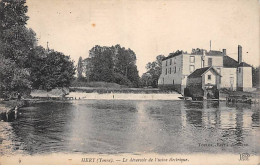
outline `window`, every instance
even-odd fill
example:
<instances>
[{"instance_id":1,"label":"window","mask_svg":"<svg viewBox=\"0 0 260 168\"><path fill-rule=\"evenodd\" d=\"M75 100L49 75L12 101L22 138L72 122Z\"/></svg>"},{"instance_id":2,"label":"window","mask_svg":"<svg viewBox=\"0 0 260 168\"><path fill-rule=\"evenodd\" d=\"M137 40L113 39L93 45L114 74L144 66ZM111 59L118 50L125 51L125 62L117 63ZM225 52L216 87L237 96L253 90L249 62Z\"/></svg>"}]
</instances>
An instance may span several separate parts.
<instances>
[{"instance_id":1,"label":"window","mask_svg":"<svg viewBox=\"0 0 260 168\"><path fill-rule=\"evenodd\" d=\"M194 56L190 56L190 63L194 63L195 61L195 57Z\"/></svg>"},{"instance_id":2,"label":"window","mask_svg":"<svg viewBox=\"0 0 260 168\"><path fill-rule=\"evenodd\" d=\"M167 59L166 61L166 67L167 65Z\"/></svg>"},{"instance_id":3,"label":"window","mask_svg":"<svg viewBox=\"0 0 260 168\"><path fill-rule=\"evenodd\" d=\"M172 63L172 59L170 59L170 66Z\"/></svg>"},{"instance_id":4,"label":"window","mask_svg":"<svg viewBox=\"0 0 260 168\"><path fill-rule=\"evenodd\" d=\"M212 58L208 58L208 65L209 67L212 66Z\"/></svg>"},{"instance_id":5,"label":"window","mask_svg":"<svg viewBox=\"0 0 260 168\"><path fill-rule=\"evenodd\" d=\"M192 73L195 69L194 65L190 65L190 73Z\"/></svg>"},{"instance_id":6,"label":"window","mask_svg":"<svg viewBox=\"0 0 260 168\"><path fill-rule=\"evenodd\" d=\"M176 57L174 57L174 64L176 64Z\"/></svg>"},{"instance_id":7,"label":"window","mask_svg":"<svg viewBox=\"0 0 260 168\"><path fill-rule=\"evenodd\" d=\"M241 72L241 68L238 68L239 72L240 74Z\"/></svg>"},{"instance_id":8,"label":"window","mask_svg":"<svg viewBox=\"0 0 260 168\"><path fill-rule=\"evenodd\" d=\"M173 81L173 86L174 84L174 79Z\"/></svg>"},{"instance_id":9,"label":"window","mask_svg":"<svg viewBox=\"0 0 260 168\"><path fill-rule=\"evenodd\" d=\"M176 73L176 67L174 67L174 73Z\"/></svg>"},{"instance_id":10,"label":"window","mask_svg":"<svg viewBox=\"0 0 260 168\"><path fill-rule=\"evenodd\" d=\"M166 67L165 75L167 75L167 69Z\"/></svg>"},{"instance_id":11,"label":"window","mask_svg":"<svg viewBox=\"0 0 260 168\"><path fill-rule=\"evenodd\" d=\"M171 74L171 67L169 70L169 74Z\"/></svg>"},{"instance_id":12,"label":"window","mask_svg":"<svg viewBox=\"0 0 260 168\"><path fill-rule=\"evenodd\" d=\"M211 80L211 75L208 75L208 80Z\"/></svg>"}]
</instances>

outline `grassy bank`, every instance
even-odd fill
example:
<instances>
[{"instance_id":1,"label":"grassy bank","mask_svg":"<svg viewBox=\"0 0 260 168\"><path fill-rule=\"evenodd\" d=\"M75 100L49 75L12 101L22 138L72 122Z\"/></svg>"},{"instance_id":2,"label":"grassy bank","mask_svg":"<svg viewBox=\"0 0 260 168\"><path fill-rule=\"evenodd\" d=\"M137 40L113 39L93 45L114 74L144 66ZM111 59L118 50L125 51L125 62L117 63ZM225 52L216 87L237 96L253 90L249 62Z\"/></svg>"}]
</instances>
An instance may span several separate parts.
<instances>
[{"instance_id":1,"label":"grassy bank","mask_svg":"<svg viewBox=\"0 0 260 168\"><path fill-rule=\"evenodd\" d=\"M167 93L176 92L172 90L161 90L157 88L111 88L93 87L70 87L70 92L76 92L93 93L101 93L99 94L108 93L142 93L146 94L153 93Z\"/></svg>"},{"instance_id":2,"label":"grassy bank","mask_svg":"<svg viewBox=\"0 0 260 168\"><path fill-rule=\"evenodd\" d=\"M78 81L76 80L72 82L71 87L86 87L101 88L118 88L116 89L122 88L126 88L128 87L124 85L120 85L116 83L102 82L90 82Z\"/></svg>"}]
</instances>

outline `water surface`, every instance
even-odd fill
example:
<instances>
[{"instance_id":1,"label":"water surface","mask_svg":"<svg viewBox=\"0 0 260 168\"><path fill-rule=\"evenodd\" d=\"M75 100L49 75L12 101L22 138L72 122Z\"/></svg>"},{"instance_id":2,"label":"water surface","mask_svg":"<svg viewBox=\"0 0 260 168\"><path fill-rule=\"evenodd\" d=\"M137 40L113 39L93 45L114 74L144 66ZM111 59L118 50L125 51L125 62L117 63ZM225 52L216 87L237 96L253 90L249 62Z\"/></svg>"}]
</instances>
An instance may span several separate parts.
<instances>
[{"instance_id":1,"label":"water surface","mask_svg":"<svg viewBox=\"0 0 260 168\"><path fill-rule=\"evenodd\" d=\"M10 122L0 122L1 139L0 150L1 154L46 154L59 152L64 153L106 153L110 154L125 153L157 153L161 154L178 153L198 153L202 152L213 153L245 153L256 154L259 150L257 131L259 131L259 107L254 105L236 104L238 105L227 105L223 102L203 102L181 101L144 101L98 100L76 100L67 102L48 102L35 104L31 107L20 109L17 120Z\"/></svg>"}]
</instances>

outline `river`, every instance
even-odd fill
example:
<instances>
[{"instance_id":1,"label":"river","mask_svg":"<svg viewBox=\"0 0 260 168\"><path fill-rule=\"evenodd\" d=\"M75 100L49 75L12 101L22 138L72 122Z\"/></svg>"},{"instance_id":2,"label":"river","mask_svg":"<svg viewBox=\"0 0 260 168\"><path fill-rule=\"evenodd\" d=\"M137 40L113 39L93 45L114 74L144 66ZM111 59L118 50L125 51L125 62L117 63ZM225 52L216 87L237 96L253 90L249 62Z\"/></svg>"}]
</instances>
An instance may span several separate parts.
<instances>
[{"instance_id":1,"label":"river","mask_svg":"<svg viewBox=\"0 0 260 168\"><path fill-rule=\"evenodd\" d=\"M0 154L4 155L23 154L34 155L34 154L67 153L86 153L105 154L130 153L134 154L143 153L156 153L160 154L181 153L199 153L203 152L210 153L244 153L257 154L259 150L259 106L243 104L228 105L224 102L212 102L172 101L135 101L113 100L74 100L70 101L62 101L37 103L30 107L21 108L18 113L17 119L12 122L0 122L0 130L1 134L0 141Z\"/></svg>"}]
</instances>

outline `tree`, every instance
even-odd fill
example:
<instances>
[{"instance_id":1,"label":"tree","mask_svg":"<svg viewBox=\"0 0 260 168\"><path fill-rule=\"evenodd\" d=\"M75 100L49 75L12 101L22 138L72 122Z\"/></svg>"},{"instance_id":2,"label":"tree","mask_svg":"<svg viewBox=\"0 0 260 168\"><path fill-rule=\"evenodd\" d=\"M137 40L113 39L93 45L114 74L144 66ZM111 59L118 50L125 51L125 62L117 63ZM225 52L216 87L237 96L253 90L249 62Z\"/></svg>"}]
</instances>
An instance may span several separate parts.
<instances>
[{"instance_id":1,"label":"tree","mask_svg":"<svg viewBox=\"0 0 260 168\"><path fill-rule=\"evenodd\" d=\"M140 83L140 78L138 73L137 66L135 65L130 64L127 69L127 78L130 82L131 81L132 84L131 87L137 87L135 88L139 87Z\"/></svg>"},{"instance_id":2,"label":"tree","mask_svg":"<svg viewBox=\"0 0 260 168\"><path fill-rule=\"evenodd\" d=\"M32 82L32 88L35 89L39 89L42 84L44 81L42 80L43 68L46 64L47 50L45 50L42 46L38 46L34 48L32 56L30 60L31 61L30 64L31 65L30 70L31 74L30 75L30 79Z\"/></svg>"},{"instance_id":3,"label":"tree","mask_svg":"<svg viewBox=\"0 0 260 168\"><path fill-rule=\"evenodd\" d=\"M260 84L260 77L259 79L260 75L259 70L260 70L260 66L256 67L253 67L252 70L252 79L253 77L252 81L253 87L259 88L260 86L259 82Z\"/></svg>"},{"instance_id":4,"label":"tree","mask_svg":"<svg viewBox=\"0 0 260 168\"><path fill-rule=\"evenodd\" d=\"M152 80L153 82L152 77L152 75L148 72L147 72L143 74L140 81L142 87L145 87L152 86Z\"/></svg>"},{"instance_id":5,"label":"tree","mask_svg":"<svg viewBox=\"0 0 260 168\"><path fill-rule=\"evenodd\" d=\"M115 82L122 85L126 85L132 87L138 87L139 85L139 77L137 68L136 63L136 56L134 52L130 49L127 49L127 50L119 45L114 46L110 47L102 47L97 45L90 50L90 56L87 61L88 63L86 69L88 69L88 74L90 74L90 81L96 81Z\"/></svg>"},{"instance_id":6,"label":"tree","mask_svg":"<svg viewBox=\"0 0 260 168\"><path fill-rule=\"evenodd\" d=\"M26 28L26 23L28 19L28 15L26 17L27 7L25 4L25 0L2 0L0 3L0 49L1 69L1 73L0 77L1 85L0 87L2 96L6 96L9 97L15 93L29 90L31 87L31 83L29 79L30 75L30 59L31 53L36 44L35 34L32 29Z\"/></svg>"},{"instance_id":7,"label":"tree","mask_svg":"<svg viewBox=\"0 0 260 168\"><path fill-rule=\"evenodd\" d=\"M102 47L97 45L91 49L90 53L92 53L91 58L92 59L91 62L93 67L92 70L93 72L91 73L90 80L93 81L98 81L113 82L114 80L113 71L113 67L112 54L110 48L106 47Z\"/></svg>"},{"instance_id":8,"label":"tree","mask_svg":"<svg viewBox=\"0 0 260 168\"><path fill-rule=\"evenodd\" d=\"M18 68L15 62L9 59L6 59L2 56L0 56L0 97L5 98L9 98L13 97L18 93L19 93L23 94L28 93L31 88L31 83L29 79L29 74L27 70Z\"/></svg>"},{"instance_id":9,"label":"tree","mask_svg":"<svg viewBox=\"0 0 260 168\"><path fill-rule=\"evenodd\" d=\"M46 89L57 87L69 86L70 82L73 78L75 71L73 63L68 56L58 52L52 51L48 53L43 47L37 46L36 33L31 29L26 27L26 23L29 18L26 14L28 10L24 0L2 0L0 3L0 70L0 90L1 88L0 97L11 97L19 92L20 93L29 93L32 88L38 89L41 86Z\"/></svg>"},{"instance_id":10,"label":"tree","mask_svg":"<svg viewBox=\"0 0 260 168\"><path fill-rule=\"evenodd\" d=\"M77 70L77 76L80 81L83 77L82 72L83 74L83 65L82 58L81 55L78 61Z\"/></svg>"},{"instance_id":11,"label":"tree","mask_svg":"<svg viewBox=\"0 0 260 168\"><path fill-rule=\"evenodd\" d=\"M75 70L75 68L73 64L73 61L71 61L69 56L65 56L63 53L54 51L53 50L47 54L46 57L39 57L37 58L38 66L33 66L32 68L32 72L31 76L33 76L34 80L34 88L38 89L39 88L50 90L57 87L68 87L74 78Z\"/></svg>"},{"instance_id":12,"label":"tree","mask_svg":"<svg viewBox=\"0 0 260 168\"><path fill-rule=\"evenodd\" d=\"M25 4L25 0L2 0L0 3L0 23L1 21L0 28L0 38L2 42L2 49L1 51L4 57L13 60L19 67L24 68L29 68L28 61L30 57L32 49L36 46L37 42L36 37L35 39L36 34L33 30L26 27L26 23L28 19L28 15L26 17L27 7Z\"/></svg>"},{"instance_id":13,"label":"tree","mask_svg":"<svg viewBox=\"0 0 260 168\"><path fill-rule=\"evenodd\" d=\"M156 58L156 61L151 62L147 63L146 67L147 71L142 77L142 81L148 80L150 81L144 82L142 83L149 84L153 87L158 87L158 80L160 76L162 67L162 60L166 57L162 55L158 55ZM147 75L148 74L150 75Z\"/></svg>"}]
</instances>

